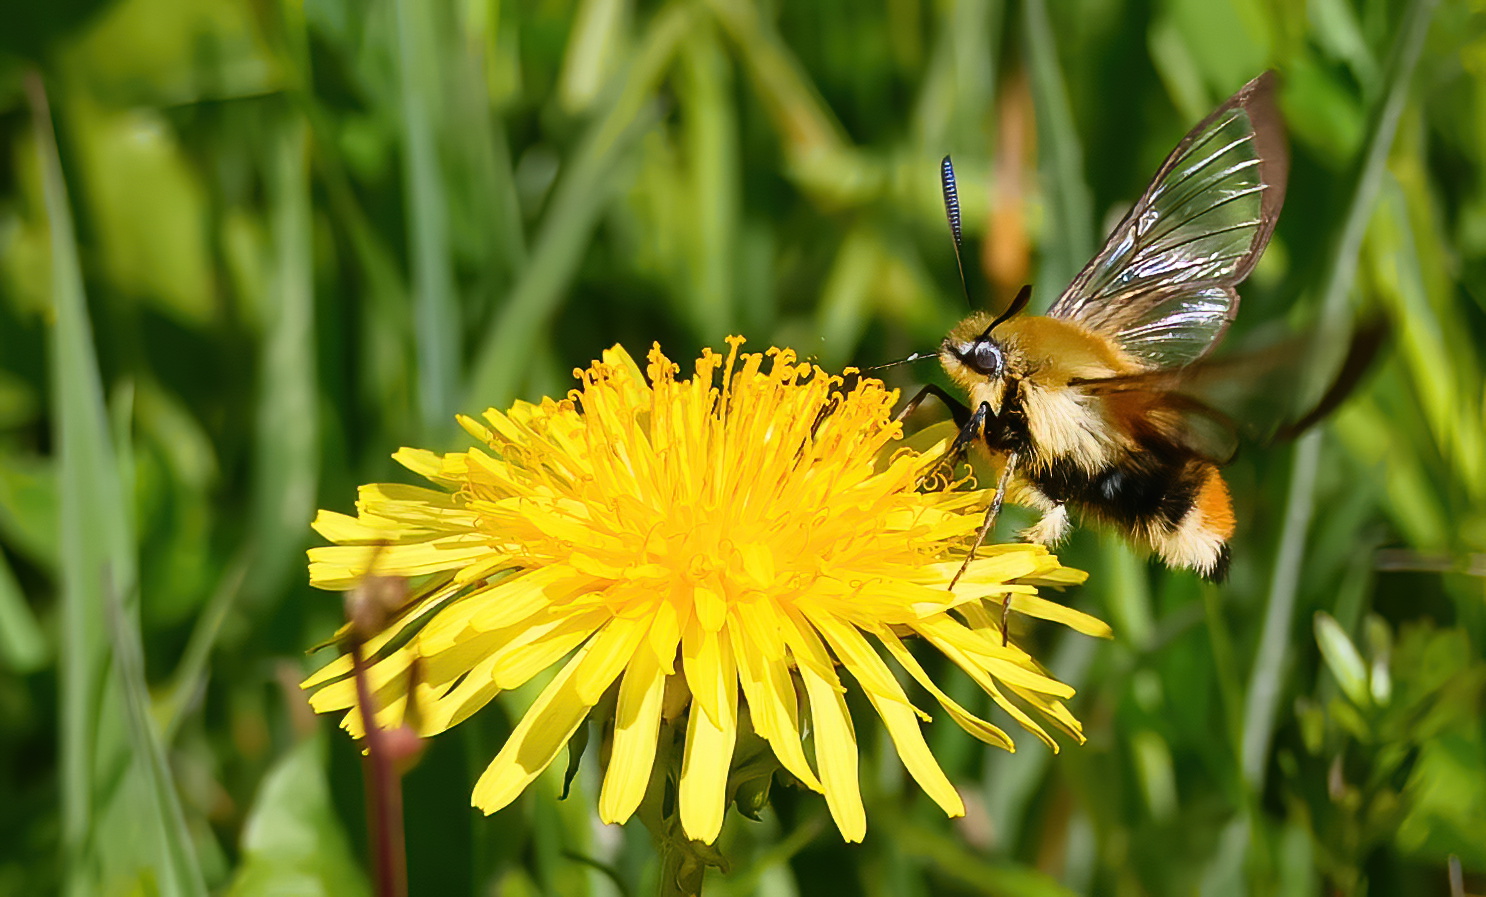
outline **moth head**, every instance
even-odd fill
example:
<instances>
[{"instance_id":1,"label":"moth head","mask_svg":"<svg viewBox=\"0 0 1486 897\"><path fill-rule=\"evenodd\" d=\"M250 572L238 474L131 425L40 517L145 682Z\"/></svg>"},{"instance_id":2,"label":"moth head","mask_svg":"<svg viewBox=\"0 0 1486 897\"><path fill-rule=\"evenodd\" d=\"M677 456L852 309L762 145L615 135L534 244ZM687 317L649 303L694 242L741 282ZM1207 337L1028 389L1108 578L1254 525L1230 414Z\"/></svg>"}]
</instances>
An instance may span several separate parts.
<instances>
[{"instance_id":1,"label":"moth head","mask_svg":"<svg viewBox=\"0 0 1486 897\"><path fill-rule=\"evenodd\" d=\"M980 378L997 379L1002 376L1005 366L1005 354L1001 346L986 332L980 332L967 339L956 339L953 333L943 341L941 355L947 369L952 375L958 367Z\"/></svg>"},{"instance_id":2,"label":"moth head","mask_svg":"<svg viewBox=\"0 0 1486 897\"><path fill-rule=\"evenodd\" d=\"M1008 308L999 316L993 318L987 313L977 313L964 320L946 337L941 346L940 356L947 373L962 384L976 380L998 380L1004 375L1006 366L1006 346L992 335L997 327L1023 310L1030 299L1031 286L1024 286Z\"/></svg>"}]
</instances>

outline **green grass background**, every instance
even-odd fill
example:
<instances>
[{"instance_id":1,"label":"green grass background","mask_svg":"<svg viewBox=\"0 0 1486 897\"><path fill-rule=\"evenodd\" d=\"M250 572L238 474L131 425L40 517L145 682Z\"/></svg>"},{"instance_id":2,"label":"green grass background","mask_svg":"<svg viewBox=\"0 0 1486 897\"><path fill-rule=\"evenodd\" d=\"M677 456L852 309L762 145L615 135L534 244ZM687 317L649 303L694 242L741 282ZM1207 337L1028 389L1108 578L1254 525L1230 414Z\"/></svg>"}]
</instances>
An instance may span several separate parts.
<instances>
[{"instance_id":1,"label":"green grass background","mask_svg":"<svg viewBox=\"0 0 1486 897\"><path fill-rule=\"evenodd\" d=\"M387 457L399 445L460 446L451 414L567 391L571 371L617 340L639 353L657 339L679 360L738 331L756 348L786 343L830 366L880 363L933 346L963 311L940 205L936 162L949 151L959 166L976 301L999 303L1028 278L1045 308L1185 129L1266 66L1280 70L1293 156L1289 197L1272 246L1245 289L1234 342L1283 331L1341 334L1354 314L1381 315L1391 335L1383 362L1339 415L1297 444L1246 451L1230 470L1241 517L1231 584L1213 589L1139 559L1111 537L1081 530L1064 553L1092 579L1065 597L1116 626L1111 644L1027 626L1021 634L1072 684L1090 742L1053 756L1026 737L1020 754L993 753L937 720L930 741L972 805L967 819L948 821L909 782L869 713L859 715L870 831L865 846L842 846L818 797L783 791L760 823L732 814L721 842L732 869L708 882L714 894L1184 895L1446 894L1452 854L1474 893L1486 892L1486 604L1486 178L1486 6L1479 0L819 0L531 0L249 0L8 1L0 15L0 808L0 895L367 895L359 758L347 738L308 715L295 685L340 617L340 598L307 588L303 556L315 507L350 510L356 483L407 478ZM413 894L643 894L648 837L594 821L595 769L560 803L556 772L493 819L468 809L469 787L530 695L517 694L435 742L405 785ZM890 373L905 388L935 374L922 364Z\"/></svg>"}]
</instances>

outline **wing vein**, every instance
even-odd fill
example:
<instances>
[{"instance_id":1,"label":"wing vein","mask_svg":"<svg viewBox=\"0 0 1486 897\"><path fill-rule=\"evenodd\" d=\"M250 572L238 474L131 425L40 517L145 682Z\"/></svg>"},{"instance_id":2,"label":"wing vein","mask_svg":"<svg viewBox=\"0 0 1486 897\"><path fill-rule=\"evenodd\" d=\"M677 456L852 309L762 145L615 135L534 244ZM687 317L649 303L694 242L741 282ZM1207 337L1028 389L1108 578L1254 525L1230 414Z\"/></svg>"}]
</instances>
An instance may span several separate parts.
<instances>
[{"instance_id":1,"label":"wing vein","mask_svg":"<svg viewBox=\"0 0 1486 897\"><path fill-rule=\"evenodd\" d=\"M1275 76L1268 72L1251 81L1187 133L1161 165L1151 183L1094 256L1048 311L1048 315L1078 323L1106 336L1154 370L1183 367L1205 355L1219 339L1235 313L1239 296L1233 288L1249 274L1269 241L1284 195L1288 163L1281 120L1274 105Z\"/></svg>"}]
</instances>

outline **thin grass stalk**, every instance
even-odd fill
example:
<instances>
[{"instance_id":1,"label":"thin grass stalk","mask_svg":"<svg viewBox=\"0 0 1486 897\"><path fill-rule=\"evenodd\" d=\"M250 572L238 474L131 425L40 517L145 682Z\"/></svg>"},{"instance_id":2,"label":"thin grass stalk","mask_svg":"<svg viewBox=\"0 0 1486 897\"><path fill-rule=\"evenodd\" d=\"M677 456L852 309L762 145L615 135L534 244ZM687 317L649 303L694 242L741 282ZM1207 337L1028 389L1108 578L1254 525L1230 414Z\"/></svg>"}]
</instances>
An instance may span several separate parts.
<instances>
[{"instance_id":1,"label":"thin grass stalk","mask_svg":"<svg viewBox=\"0 0 1486 897\"><path fill-rule=\"evenodd\" d=\"M1284 676L1290 662L1290 641L1300 576L1306 551L1306 538L1314 511L1316 478L1320 463L1321 433L1316 429L1299 438L1293 458L1278 555L1271 579L1260 643L1251 672L1244 715L1241 772L1253 795L1261 792ZM1345 316L1362 241L1384 177L1387 162L1436 0L1416 0L1407 9L1382 80L1386 93L1374 117L1366 150L1333 253L1323 293L1320 328L1333 331Z\"/></svg>"},{"instance_id":2,"label":"thin grass stalk","mask_svg":"<svg viewBox=\"0 0 1486 897\"><path fill-rule=\"evenodd\" d=\"M453 411L454 391L461 356L448 232L448 204L440 169L431 110L438 110L441 91L433 50L432 17L444 8L440 5L418 4L410 0L394 0L398 74L402 97L401 116L403 128L405 188L410 212L409 226L413 274L413 325L417 364L418 405L423 430L430 435L443 432Z\"/></svg>"}]
</instances>

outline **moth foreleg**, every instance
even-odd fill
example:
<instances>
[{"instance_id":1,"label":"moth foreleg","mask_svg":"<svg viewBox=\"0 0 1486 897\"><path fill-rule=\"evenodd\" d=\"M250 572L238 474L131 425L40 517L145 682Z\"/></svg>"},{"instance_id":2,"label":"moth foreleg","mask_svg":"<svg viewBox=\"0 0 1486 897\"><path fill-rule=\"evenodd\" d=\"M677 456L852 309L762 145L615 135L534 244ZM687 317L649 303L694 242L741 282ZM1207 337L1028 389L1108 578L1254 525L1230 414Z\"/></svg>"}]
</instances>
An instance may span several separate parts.
<instances>
[{"instance_id":1,"label":"moth foreleg","mask_svg":"<svg viewBox=\"0 0 1486 897\"><path fill-rule=\"evenodd\" d=\"M932 396L945 405L957 425L964 431L972 416L971 409L938 386L930 383L921 388L903 407L894 417L894 421L902 421L914 412L928 398Z\"/></svg>"},{"instance_id":2,"label":"moth foreleg","mask_svg":"<svg viewBox=\"0 0 1486 897\"><path fill-rule=\"evenodd\" d=\"M974 559L976 552L994 526L998 518L1019 457L1017 452L1009 453L982 523L960 569L952 580L949 587L952 590L968 568L969 563ZM983 404L980 408L988 410L988 406Z\"/></svg>"}]
</instances>

